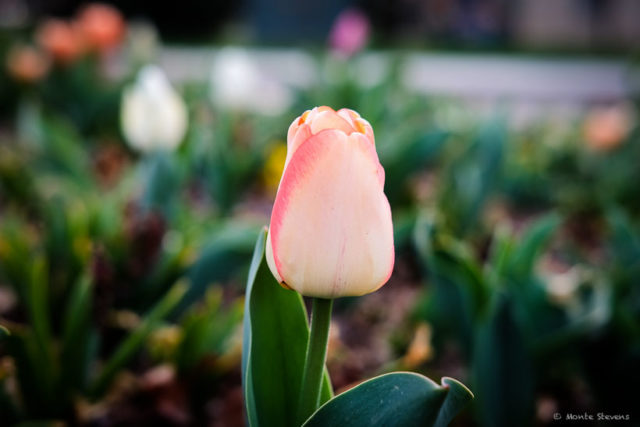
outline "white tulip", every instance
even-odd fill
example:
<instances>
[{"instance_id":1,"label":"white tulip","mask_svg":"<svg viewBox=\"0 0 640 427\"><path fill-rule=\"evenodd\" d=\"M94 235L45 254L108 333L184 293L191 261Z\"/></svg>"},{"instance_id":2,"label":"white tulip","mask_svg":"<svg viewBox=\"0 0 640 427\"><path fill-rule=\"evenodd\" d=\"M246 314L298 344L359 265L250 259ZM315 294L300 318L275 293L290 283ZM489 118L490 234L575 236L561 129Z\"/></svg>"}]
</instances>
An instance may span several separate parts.
<instances>
[{"instance_id":1,"label":"white tulip","mask_svg":"<svg viewBox=\"0 0 640 427\"><path fill-rule=\"evenodd\" d=\"M225 48L218 53L212 68L210 79L211 100L214 104L225 109L248 111L266 115L278 115L283 113L289 108L293 101L293 95L291 89L279 82L270 78L262 72L250 55L244 50L236 48Z\"/></svg>"},{"instance_id":2,"label":"white tulip","mask_svg":"<svg viewBox=\"0 0 640 427\"><path fill-rule=\"evenodd\" d=\"M139 71L135 84L125 90L122 101L121 114L121 123L123 132L130 146L136 150L143 152L160 151L172 151L176 149L184 137L187 129L188 122L186 105L178 93L174 90L165 74L158 66L148 65Z\"/></svg>"}]
</instances>

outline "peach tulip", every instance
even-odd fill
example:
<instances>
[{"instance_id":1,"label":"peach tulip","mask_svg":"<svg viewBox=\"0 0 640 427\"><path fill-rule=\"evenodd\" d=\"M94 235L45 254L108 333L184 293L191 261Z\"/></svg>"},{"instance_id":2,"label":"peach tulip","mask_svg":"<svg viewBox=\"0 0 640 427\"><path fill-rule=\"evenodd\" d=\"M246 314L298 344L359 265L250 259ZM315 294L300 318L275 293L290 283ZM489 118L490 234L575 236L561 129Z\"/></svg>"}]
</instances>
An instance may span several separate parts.
<instances>
[{"instance_id":1,"label":"peach tulip","mask_svg":"<svg viewBox=\"0 0 640 427\"><path fill-rule=\"evenodd\" d=\"M394 265L394 249L391 210L383 190L385 176L376 151L373 131L369 123L352 110L342 109L337 112L328 107L317 107L294 120L288 132L285 166L274 204L266 247L267 263L278 282L307 296L326 298L363 295L375 291L388 281Z\"/></svg>"}]
</instances>

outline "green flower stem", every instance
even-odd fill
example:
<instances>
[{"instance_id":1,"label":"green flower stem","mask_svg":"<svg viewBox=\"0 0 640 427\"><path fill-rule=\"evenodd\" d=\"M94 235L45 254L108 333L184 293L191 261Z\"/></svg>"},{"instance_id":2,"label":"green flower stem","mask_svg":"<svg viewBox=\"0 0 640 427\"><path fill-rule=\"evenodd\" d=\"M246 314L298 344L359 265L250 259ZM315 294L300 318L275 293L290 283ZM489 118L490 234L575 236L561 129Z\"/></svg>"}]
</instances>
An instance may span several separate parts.
<instances>
[{"instance_id":1,"label":"green flower stem","mask_svg":"<svg viewBox=\"0 0 640 427\"><path fill-rule=\"evenodd\" d=\"M305 361L300 398L298 408L298 424L302 425L306 419L318 409L324 371L327 346L333 299L313 298L311 321L311 326Z\"/></svg>"}]
</instances>

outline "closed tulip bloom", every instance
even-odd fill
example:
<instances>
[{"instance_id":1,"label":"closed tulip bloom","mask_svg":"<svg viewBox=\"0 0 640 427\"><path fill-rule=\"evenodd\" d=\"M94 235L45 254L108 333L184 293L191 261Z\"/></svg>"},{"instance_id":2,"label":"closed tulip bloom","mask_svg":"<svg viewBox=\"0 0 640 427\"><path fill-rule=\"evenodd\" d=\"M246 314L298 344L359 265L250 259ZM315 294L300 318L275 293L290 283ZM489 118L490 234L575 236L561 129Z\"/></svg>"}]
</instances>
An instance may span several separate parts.
<instances>
[{"instance_id":1,"label":"closed tulip bloom","mask_svg":"<svg viewBox=\"0 0 640 427\"><path fill-rule=\"evenodd\" d=\"M612 151L624 143L633 126L633 112L631 108L624 104L605 107L597 107L590 110L586 117L583 127L583 133L588 147L594 151L601 152Z\"/></svg>"},{"instance_id":2,"label":"closed tulip bloom","mask_svg":"<svg viewBox=\"0 0 640 427\"><path fill-rule=\"evenodd\" d=\"M348 58L361 51L367 43L370 31L370 25L366 15L357 10L350 9L341 13L337 18L331 30L329 39L331 47L341 56Z\"/></svg>"},{"instance_id":3,"label":"closed tulip bloom","mask_svg":"<svg viewBox=\"0 0 640 427\"><path fill-rule=\"evenodd\" d=\"M267 262L276 279L284 286L295 290L306 296L325 298L362 295L375 291L388 281L394 265L394 249L391 210L384 192L384 171L377 156L373 131L369 123L352 110L342 109L337 112L328 107L317 107L294 120L288 131L286 161L273 209L266 247Z\"/></svg>"},{"instance_id":4,"label":"closed tulip bloom","mask_svg":"<svg viewBox=\"0 0 640 427\"><path fill-rule=\"evenodd\" d=\"M225 109L254 112L259 114L276 116L281 114L289 108L294 99L293 94L289 88L278 81L267 76L249 53L243 49L235 48L224 48L217 55L211 71L210 80L211 98L214 104Z\"/></svg>"},{"instance_id":5,"label":"closed tulip bloom","mask_svg":"<svg viewBox=\"0 0 640 427\"><path fill-rule=\"evenodd\" d=\"M42 79L48 71L49 67L49 59L39 50L30 46L14 46L9 52L7 58L7 67L9 74L17 80L26 83L33 83Z\"/></svg>"},{"instance_id":6,"label":"closed tulip bloom","mask_svg":"<svg viewBox=\"0 0 640 427\"><path fill-rule=\"evenodd\" d=\"M139 151L146 152L157 150L171 151L177 148L185 135L187 128L187 110L184 101L171 85L163 71L159 67L150 65L142 69L139 73L135 84L124 92L121 111L121 123L124 134L131 147Z\"/></svg>"},{"instance_id":7,"label":"closed tulip bloom","mask_svg":"<svg viewBox=\"0 0 640 427\"><path fill-rule=\"evenodd\" d=\"M111 6L105 4L93 3L84 8L80 13L77 20L77 24L80 32L83 36L89 48L99 52L107 52L119 45L123 38L126 28L123 18L119 11Z\"/></svg>"},{"instance_id":8,"label":"closed tulip bloom","mask_svg":"<svg viewBox=\"0 0 640 427\"><path fill-rule=\"evenodd\" d=\"M46 52L57 62L63 64L69 64L76 60L84 52L84 44L81 36L73 25L65 21L57 19L49 19L40 24L36 32L36 39L41 48Z\"/></svg>"}]
</instances>

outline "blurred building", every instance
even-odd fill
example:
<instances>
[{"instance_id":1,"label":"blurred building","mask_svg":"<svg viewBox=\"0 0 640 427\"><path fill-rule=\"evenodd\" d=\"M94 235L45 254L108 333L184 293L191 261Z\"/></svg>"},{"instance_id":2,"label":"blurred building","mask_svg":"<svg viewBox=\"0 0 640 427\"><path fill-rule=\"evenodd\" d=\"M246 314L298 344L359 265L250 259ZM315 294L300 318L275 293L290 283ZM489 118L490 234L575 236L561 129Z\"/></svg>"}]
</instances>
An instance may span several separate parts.
<instances>
[{"instance_id":1,"label":"blurred building","mask_svg":"<svg viewBox=\"0 0 640 427\"><path fill-rule=\"evenodd\" d=\"M342 10L349 8L359 8L371 19L374 31L374 44L381 47L402 45L406 46L466 49L470 48L600 51L626 52L640 47L640 1L631 0L328 0L321 2L304 2L297 0L240 0L236 2L205 0L182 0L178 2L153 2L149 0L106 0L124 12L127 17L148 19L158 26L162 35L170 40L209 41L225 33L225 29L232 27L242 28L241 39L261 44L286 44L324 43L333 21ZM85 2L78 0L0 0L0 23L4 27L11 26L11 20L32 22L45 15L69 16Z\"/></svg>"},{"instance_id":2,"label":"blurred building","mask_svg":"<svg viewBox=\"0 0 640 427\"><path fill-rule=\"evenodd\" d=\"M463 47L494 47L499 48L605 50L626 50L640 47L640 2L633 0L417 0L368 0L362 2L362 7L370 13L377 28L388 37L411 41L423 40L430 44Z\"/></svg>"},{"instance_id":3,"label":"blurred building","mask_svg":"<svg viewBox=\"0 0 640 427\"><path fill-rule=\"evenodd\" d=\"M634 48L640 47L640 2L633 0L520 0L512 12L511 26L514 42L518 45L549 48L556 47L579 48L583 49Z\"/></svg>"}]
</instances>

